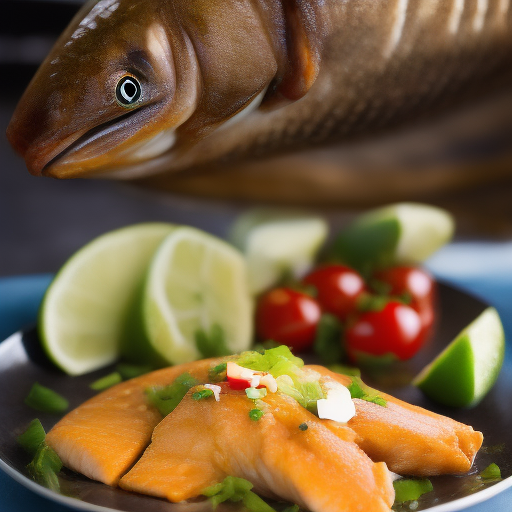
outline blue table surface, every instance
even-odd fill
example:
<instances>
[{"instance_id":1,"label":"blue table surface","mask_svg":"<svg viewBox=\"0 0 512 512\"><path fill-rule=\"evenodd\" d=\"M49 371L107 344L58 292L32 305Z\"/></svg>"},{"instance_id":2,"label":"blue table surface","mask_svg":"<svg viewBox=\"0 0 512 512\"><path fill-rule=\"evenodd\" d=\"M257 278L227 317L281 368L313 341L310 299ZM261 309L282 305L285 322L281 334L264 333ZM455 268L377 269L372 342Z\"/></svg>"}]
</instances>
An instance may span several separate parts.
<instances>
[{"instance_id":1,"label":"blue table surface","mask_svg":"<svg viewBox=\"0 0 512 512\"><path fill-rule=\"evenodd\" d=\"M438 277L480 297L497 308L504 324L508 341L512 339L512 243L460 243L447 246L429 260L427 267ZM41 298L51 279L51 274L14 277L0 279L0 340L4 339L17 330L34 323ZM0 471L0 512L68 512L73 509L59 505L28 490ZM485 502L466 509L467 512L512 511L512 488Z\"/></svg>"}]
</instances>

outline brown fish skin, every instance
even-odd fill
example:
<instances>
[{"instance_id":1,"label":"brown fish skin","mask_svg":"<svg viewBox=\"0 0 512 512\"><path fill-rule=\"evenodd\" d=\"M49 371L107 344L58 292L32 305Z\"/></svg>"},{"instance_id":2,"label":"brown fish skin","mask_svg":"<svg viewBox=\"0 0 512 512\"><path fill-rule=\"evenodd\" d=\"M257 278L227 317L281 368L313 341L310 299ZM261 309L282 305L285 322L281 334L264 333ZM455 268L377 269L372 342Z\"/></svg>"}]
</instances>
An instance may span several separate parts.
<instances>
[{"instance_id":1,"label":"brown fish skin","mask_svg":"<svg viewBox=\"0 0 512 512\"><path fill-rule=\"evenodd\" d=\"M483 442L482 433L452 419L404 402L387 394L378 392L387 402L387 406L383 407L363 400L355 399L356 415L346 424L358 434L357 444L374 460L382 460L386 462L390 470L396 473L423 476L464 473L470 470L474 459ZM346 376L334 373L321 366L307 366L327 378L335 380L344 385L348 385L350 379Z\"/></svg>"},{"instance_id":2,"label":"brown fish skin","mask_svg":"<svg viewBox=\"0 0 512 512\"><path fill-rule=\"evenodd\" d=\"M205 360L197 362L164 369L124 382L95 396L68 414L56 424L46 436L46 441L58 454L65 466L83 474L88 477L110 485L116 485L119 479L137 459L149 443L154 428L162 419L161 414L153 407L148 405L147 398L144 392L149 386L166 386L183 373L188 372L200 381L207 382L211 360Z\"/></svg>"},{"instance_id":3,"label":"brown fish skin","mask_svg":"<svg viewBox=\"0 0 512 512\"><path fill-rule=\"evenodd\" d=\"M317 418L287 396L269 395L262 400L266 405L264 416L258 421L251 421L248 413L255 406L247 398L244 392L230 390L228 384L223 384L219 402L212 398L199 401L192 399L192 389L176 409L155 428L151 444L138 462L120 481L121 488L165 498L177 502L197 497L204 488L223 480L228 475L249 479L259 494L293 502L312 512L335 512L363 510L389 511L394 499L394 492L389 473L383 463L373 463L353 441L354 434L346 427L335 435ZM309 428L302 432L298 426L306 422Z\"/></svg>"},{"instance_id":4,"label":"brown fish skin","mask_svg":"<svg viewBox=\"0 0 512 512\"><path fill-rule=\"evenodd\" d=\"M512 86L512 10L507 0L469 1L407 0L342 2L255 0L251 1L161 0L104 0L84 7L39 71L16 110L7 134L13 145L24 157L31 172L60 177L101 176L113 178L134 178L164 172L206 169L217 162L235 164L366 136L498 91ZM140 77L144 92L138 107L127 111L115 101L115 86L119 77L128 72ZM321 192L333 189L328 179L317 183ZM356 163L348 172L361 171L366 163ZM331 166L326 175L336 175L336 166Z\"/></svg>"}]
</instances>

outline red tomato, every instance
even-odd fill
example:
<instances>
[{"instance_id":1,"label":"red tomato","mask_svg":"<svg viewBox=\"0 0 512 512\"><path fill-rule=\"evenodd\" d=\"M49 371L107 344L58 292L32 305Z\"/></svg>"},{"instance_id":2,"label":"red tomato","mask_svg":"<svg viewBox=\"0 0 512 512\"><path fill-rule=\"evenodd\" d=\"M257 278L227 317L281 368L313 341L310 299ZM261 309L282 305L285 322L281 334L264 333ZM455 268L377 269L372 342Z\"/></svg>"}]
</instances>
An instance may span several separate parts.
<instances>
[{"instance_id":1,"label":"red tomato","mask_svg":"<svg viewBox=\"0 0 512 512\"><path fill-rule=\"evenodd\" d=\"M314 286L317 291L317 300L324 311L331 313L343 320L350 314L356 311L357 300L362 293L366 291L365 283L363 279L357 272L350 268L342 265L330 265L318 268L312 272L303 280L304 284Z\"/></svg>"},{"instance_id":2,"label":"red tomato","mask_svg":"<svg viewBox=\"0 0 512 512\"><path fill-rule=\"evenodd\" d=\"M374 356L382 356L390 353L402 360L410 359L419 350L425 339L425 334L419 314L412 308L397 301L389 301L381 311L370 311L361 314L355 322L346 329L345 340L349 356L355 361L358 351Z\"/></svg>"},{"instance_id":3,"label":"red tomato","mask_svg":"<svg viewBox=\"0 0 512 512\"><path fill-rule=\"evenodd\" d=\"M256 312L256 330L259 337L263 339L270 339L288 346L297 351L305 350L313 344L315 338L316 330L321 314L320 306L313 298L303 293L287 288L277 288L265 294L259 301Z\"/></svg>"},{"instance_id":4,"label":"red tomato","mask_svg":"<svg viewBox=\"0 0 512 512\"><path fill-rule=\"evenodd\" d=\"M426 333L430 331L434 322L435 292L435 281L429 273L421 269L413 267L392 267L381 271L376 274L375 278L390 285L390 295L399 296L405 294L409 294L411 298L410 306L418 312L421 318L423 328Z\"/></svg>"}]
</instances>

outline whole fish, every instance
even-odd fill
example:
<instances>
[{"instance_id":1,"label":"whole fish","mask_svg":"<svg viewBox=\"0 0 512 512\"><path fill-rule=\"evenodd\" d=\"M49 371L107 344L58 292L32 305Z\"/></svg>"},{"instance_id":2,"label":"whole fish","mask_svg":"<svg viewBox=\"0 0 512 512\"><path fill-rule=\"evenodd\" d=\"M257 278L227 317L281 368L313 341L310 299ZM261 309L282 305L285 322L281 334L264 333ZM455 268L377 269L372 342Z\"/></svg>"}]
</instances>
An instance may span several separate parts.
<instances>
[{"instance_id":1,"label":"whole fish","mask_svg":"<svg viewBox=\"0 0 512 512\"><path fill-rule=\"evenodd\" d=\"M7 132L11 144L24 158L31 173L61 178L98 177L145 180L148 184L177 191L214 196L245 197L308 202L331 202L408 197L419 191L447 190L509 175L512 168L512 12L509 0L100 0L87 3L69 25L37 73L17 107ZM434 121L436 115L453 110L452 118ZM383 140L370 138L378 133L389 133ZM472 111L458 110L469 103Z\"/></svg>"}]
</instances>

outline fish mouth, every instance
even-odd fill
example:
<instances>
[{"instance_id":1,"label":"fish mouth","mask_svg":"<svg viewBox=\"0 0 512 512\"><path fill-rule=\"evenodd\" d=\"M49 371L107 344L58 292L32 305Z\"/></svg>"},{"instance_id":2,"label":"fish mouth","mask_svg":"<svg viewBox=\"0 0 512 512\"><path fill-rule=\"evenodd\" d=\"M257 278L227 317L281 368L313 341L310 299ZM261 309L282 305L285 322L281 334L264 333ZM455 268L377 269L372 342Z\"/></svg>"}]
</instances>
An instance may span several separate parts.
<instances>
[{"instance_id":1,"label":"fish mouth","mask_svg":"<svg viewBox=\"0 0 512 512\"><path fill-rule=\"evenodd\" d=\"M99 167L92 166L90 167L86 165L87 160L91 160L108 153L108 149L93 156L82 160L78 159L73 161L62 163L65 158L75 154L100 140L106 136L111 135L125 127L131 118L138 114L148 109L153 104L148 104L129 111L90 129L81 135L74 141L67 145L59 152L44 164L40 172L41 176L60 178L79 174L82 175L101 173L103 166ZM116 146L130 138L130 134L123 140L117 139ZM137 129L131 136L138 131Z\"/></svg>"}]
</instances>

